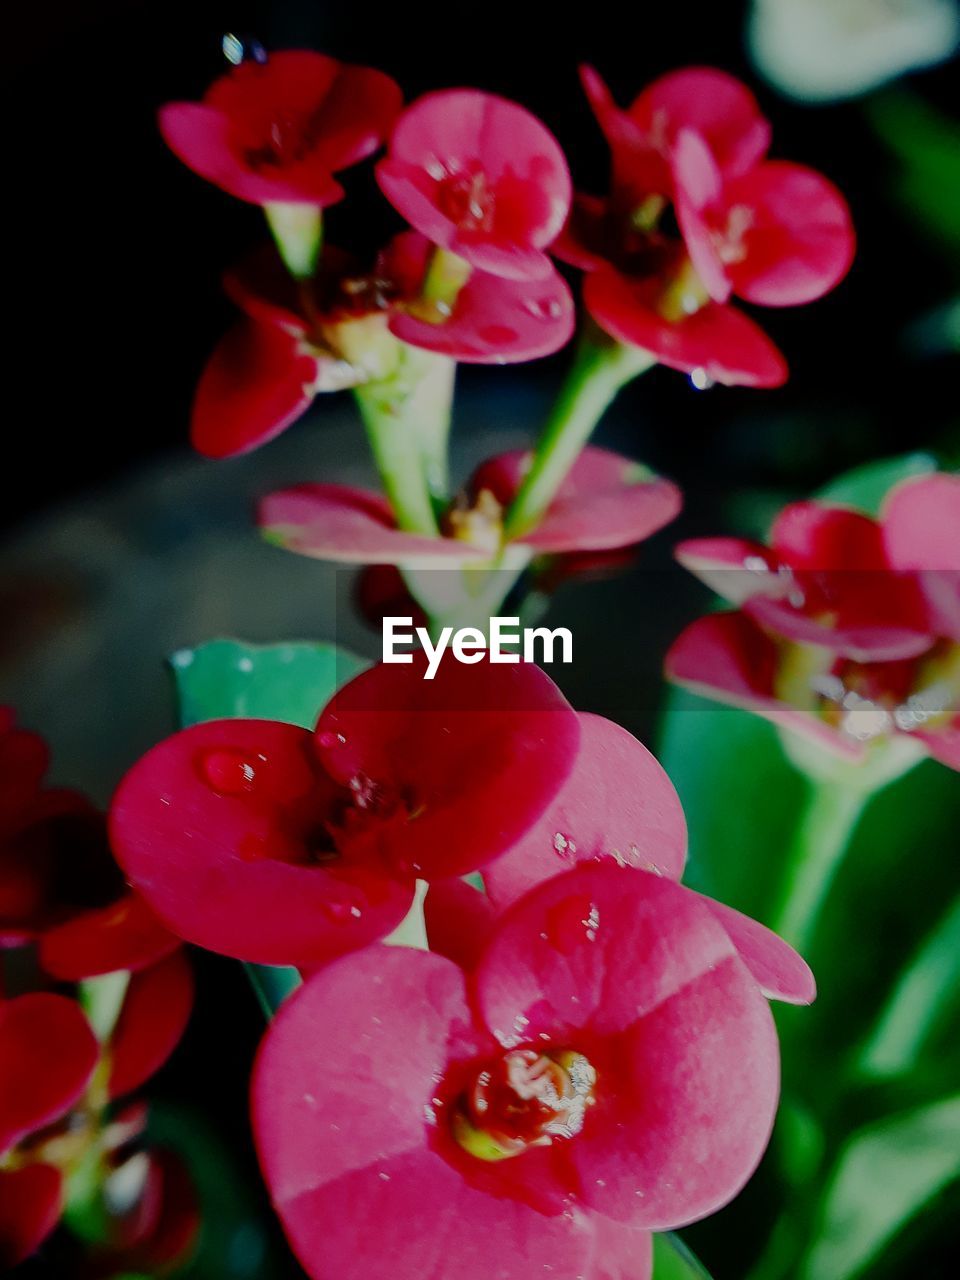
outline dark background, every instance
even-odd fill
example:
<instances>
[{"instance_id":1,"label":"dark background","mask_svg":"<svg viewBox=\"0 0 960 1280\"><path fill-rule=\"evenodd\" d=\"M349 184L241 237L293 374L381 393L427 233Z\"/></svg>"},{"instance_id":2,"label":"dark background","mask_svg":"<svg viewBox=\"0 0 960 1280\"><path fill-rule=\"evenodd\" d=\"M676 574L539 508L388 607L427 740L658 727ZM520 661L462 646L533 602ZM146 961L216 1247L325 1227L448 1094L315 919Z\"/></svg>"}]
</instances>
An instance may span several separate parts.
<instances>
[{"instance_id":1,"label":"dark background","mask_svg":"<svg viewBox=\"0 0 960 1280\"><path fill-rule=\"evenodd\" d=\"M920 447L956 447L956 361L924 351L910 336L917 321L947 298L951 280L942 249L894 196L898 168L858 103L812 108L786 102L756 80L742 50L745 5L727 2L618 5L592 0L574 15L557 5L340 5L294 0L269 3L89 1L23 7L8 30L4 155L12 217L5 276L11 363L1 524L20 526L67 496L95 495L147 460L185 447L190 399L198 372L231 312L219 291L219 272L263 233L261 214L203 183L166 152L154 126L154 112L164 100L198 97L223 66L219 43L224 30L257 36L267 47L308 46L388 70L412 97L430 88L469 83L522 100L552 127L567 150L578 186L602 190L608 157L576 81L577 63L592 60L624 104L650 79L677 65L707 62L748 78L774 125L774 153L819 167L842 187L852 206L861 246L850 277L833 295L811 307L761 317L792 363L791 383L776 392L719 389L700 395L678 374L659 369L623 394L618 420L643 422L642 446L621 425L609 443L638 454L681 484L699 532L731 528L724 494L795 496L859 461ZM262 1024L238 965L199 955L199 1004L191 1035L156 1084L162 1098L200 1102L263 1205L244 1120L245 1076ZM365 169L346 178L352 199L329 214L330 239L368 250L396 225ZM517 384L556 383L567 356L514 370L466 370L461 376L467 394L495 385L502 405ZM627 639L593 665L592 709L617 714ZM939 106L951 106L954 67L918 76L915 87ZM643 674L656 682L659 656L678 623L670 613L657 623L663 639L642 649ZM70 1275L55 1248L24 1272L44 1280ZM585 587L600 593L582 606L596 628L618 603L611 591Z\"/></svg>"}]
</instances>

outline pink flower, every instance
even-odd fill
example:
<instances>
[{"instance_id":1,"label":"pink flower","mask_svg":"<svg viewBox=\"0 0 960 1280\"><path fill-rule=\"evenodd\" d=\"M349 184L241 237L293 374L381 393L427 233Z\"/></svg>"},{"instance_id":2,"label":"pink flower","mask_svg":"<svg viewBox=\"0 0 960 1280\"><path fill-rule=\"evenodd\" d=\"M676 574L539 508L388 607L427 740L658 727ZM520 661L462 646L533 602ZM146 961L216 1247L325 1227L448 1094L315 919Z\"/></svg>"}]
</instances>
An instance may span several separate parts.
<instances>
[{"instance_id":1,"label":"pink flower","mask_svg":"<svg viewBox=\"0 0 960 1280\"><path fill-rule=\"evenodd\" d=\"M411 225L435 245L458 256L477 269L513 280L536 280L548 277L552 269L544 250L560 232L570 207L571 185L565 158L553 135L523 107L496 96L473 90L452 90L427 94L408 107L393 129L386 157L377 164L377 177L384 194Z\"/></svg>"},{"instance_id":2,"label":"pink flower","mask_svg":"<svg viewBox=\"0 0 960 1280\"><path fill-rule=\"evenodd\" d=\"M309 281L293 281L272 247L262 250L225 276L225 290L245 314L217 346L202 375L194 399L191 432L193 444L203 454L214 457L232 456L266 444L300 417L319 393L344 389L391 376L402 354L397 340L467 363L509 363L550 355L568 341L574 326L574 306L569 290L555 269L535 284L502 279L474 271L449 304L438 306L422 297L431 253L428 241L412 231L398 236L367 273L335 247L325 247L318 274Z\"/></svg>"},{"instance_id":3,"label":"pink flower","mask_svg":"<svg viewBox=\"0 0 960 1280\"><path fill-rule=\"evenodd\" d=\"M579 727L574 714L551 681L534 666L467 666L445 660L433 681L425 680L421 653L411 665L376 667L347 684L320 714L315 734L288 724L237 719L198 724L159 744L135 766L120 785L110 814L114 852L132 882L163 921L181 937L216 951L261 963L315 965L388 934L403 918L412 903L415 879L464 874L497 856L537 818L572 764Z\"/></svg>"},{"instance_id":4,"label":"pink flower","mask_svg":"<svg viewBox=\"0 0 960 1280\"><path fill-rule=\"evenodd\" d=\"M373 948L342 959L317 973L282 1007L261 1048L252 1083L254 1129L264 1174L292 1245L309 1274L409 1280L444 1267L467 1279L549 1273L561 1280L643 1280L651 1274L648 1231L672 1228L713 1212L735 1196L756 1166L768 1139L778 1096L778 1042L765 998L722 925L701 899L666 878L611 863L560 874L516 902L494 926L480 955L467 971L441 956L397 948Z\"/></svg>"},{"instance_id":5,"label":"pink flower","mask_svg":"<svg viewBox=\"0 0 960 1280\"><path fill-rule=\"evenodd\" d=\"M735 539L701 539L680 544L679 560L739 607L740 612L710 615L693 623L672 646L666 662L669 678L708 696L743 706L852 760L863 761L874 740L906 739L956 769L960 764L960 476L935 474L904 481L888 493L878 521L852 510L812 501L787 506L774 523L770 548Z\"/></svg>"},{"instance_id":6,"label":"pink flower","mask_svg":"<svg viewBox=\"0 0 960 1280\"><path fill-rule=\"evenodd\" d=\"M616 340L648 350L662 363L695 375L703 386L712 381L762 387L781 385L788 374L782 355L751 319L728 304L732 293L762 305L794 305L823 295L843 277L852 261L854 237L847 206L835 188L817 173L792 164L764 161L771 131L747 88L723 73L698 67L669 74L652 84L626 112L617 107L595 70L582 68L583 84L612 152L612 192L605 198L577 195L569 222L555 249L559 256L588 273L584 288L585 305L598 324ZM683 240L671 234L663 217L672 203Z\"/></svg>"},{"instance_id":7,"label":"pink flower","mask_svg":"<svg viewBox=\"0 0 960 1280\"><path fill-rule=\"evenodd\" d=\"M461 500L454 502L444 522L446 537L430 538L398 531L387 501L375 493L336 485L303 485L267 496L260 505L258 521L266 536L273 542L301 554L343 562L389 564L432 561L438 566L489 561L501 545L501 516L517 492L532 455L515 451L488 460L475 472ZM513 544L533 555L606 550L632 545L648 537L677 514L682 500L674 484L655 476L634 461L594 446L583 449L540 524Z\"/></svg>"},{"instance_id":8,"label":"pink flower","mask_svg":"<svg viewBox=\"0 0 960 1280\"><path fill-rule=\"evenodd\" d=\"M385 74L368 68L352 66L308 50L277 52L264 61L245 61L214 82L199 103L177 102L162 107L159 116L160 129L168 145L191 170L233 195L254 204L293 203L327 206L341 199L344 191L331 175L364 159L379 147L402 105L400 88Z\"/></svg>"}]
</instances>

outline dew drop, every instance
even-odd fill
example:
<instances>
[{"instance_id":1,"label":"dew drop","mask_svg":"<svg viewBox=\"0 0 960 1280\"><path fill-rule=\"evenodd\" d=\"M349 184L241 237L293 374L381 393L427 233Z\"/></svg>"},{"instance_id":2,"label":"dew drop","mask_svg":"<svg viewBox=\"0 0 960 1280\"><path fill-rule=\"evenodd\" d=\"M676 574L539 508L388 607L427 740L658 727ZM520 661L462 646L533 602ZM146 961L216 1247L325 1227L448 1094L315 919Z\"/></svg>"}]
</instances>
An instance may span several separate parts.
<instances>
[{"instance_id":1,"label":"dew drop","mask_svg":"<svg viewBox=\"0 0 960 1280\"><path fill-rule=\"evenodd\" d=\"M588 899L581 897L571 897L554 905L548 912L546 934L550 943L563 954L570 954L585 943L594 942L597 938L600 921L599 908Z\"/></svg>"},{"instance_id":2,"label":"dew drop","mask_svg":"<svg viewBox=\"0 0 960 1280\"><path fill-rule=\"evenodd\" d=\"M323 902L322 907L324 914L333 922L337 924L345 924L360 919L362 915L362 911L355 901L347 898L332 898Z\"/></svg>"},{"instance_id":3,"label":"dew drop","mask_svg":"<svg viewBox=\"0 0 960 1280\"><path fill-rule=\"evenodd\" d=\"M563 304L558 298L550 296L542 299L530 299L525 304L527 311L536 318L547 320L559 318L563 313Z\"/></svg>"},{"instance_id":4,"label":"dew drop","mask_svg":"<svg viewBox=\"0 0 960 1280\"><path fill-rule=\"evenodd\" d=\"M345 745L346 739L344 735L340 733L335 733L329 730L325 730L319 734L318 739L319 744L322 748L327 749Z\"/></svg>"},{"instance_id":5,"label":"dew drop","mask_svg":"<svg viewBox=\"0 0 960 1280\"><path fill-rule=\"evenodd\" d=\"M690 373L690 382L694 389L700 391L704 391L710 389L716 385L715 380L710 376L705 368L701 367L697 367Z\"/></svg>"},{"instance_id":6,"label":"dew drop","mask_svg":"<svg viewBox=\"0 0 960 1280\"><path fill-rule=\"evenodd\" d=\"M199 763L199 771L203 781L219 794L237 796L254 792L258 781L257 772L266 761L263 756L226 748L216 748L205 753Z\"/></svg>"}]
</instances>

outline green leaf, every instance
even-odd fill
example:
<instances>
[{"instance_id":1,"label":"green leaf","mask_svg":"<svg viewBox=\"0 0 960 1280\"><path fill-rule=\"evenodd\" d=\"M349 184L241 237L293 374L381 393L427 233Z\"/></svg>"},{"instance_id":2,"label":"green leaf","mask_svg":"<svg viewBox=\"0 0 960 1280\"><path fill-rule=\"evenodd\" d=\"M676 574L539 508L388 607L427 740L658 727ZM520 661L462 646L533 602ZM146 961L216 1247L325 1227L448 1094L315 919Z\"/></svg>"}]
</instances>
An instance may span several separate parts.
<instances>
[{"instance_id":1,"label":"green leaf","mask_svg":"<svg viewBox=\"0 0 960 1280\"><path fill-rule=\"evenodd\" d=\"M653 1280L710 1280L709 1274L679 1238L673 1233L654 1234L653 1241L654 1264L653 1271Z\"/></svg>"},{"instance_id":2,"label":"green leaf","mask_svg":"<svg viewBox=\"0 0 960 1280\"><path fill-rule=\"evenodd\" d=\"M312 728L320 711L338 687L363 670L367 662L330 644L299 642L260 646L231 639L217 639L193 648L181 649L170 657L180 709L180 723L184 727L209 719L237 717L268 718Z\"/></svg>"},{"instance_id":3,"label":"green leaf","mask_svg":"<svg viewBox=\"0 0 960 1280\"><path fill-rule=\"evenodd\" d=\"M928 474L937 470L937 459L927 452L916 452L907 455L873 461L850 471L833 480L820 490L817 496L823 500L856 507L875 517L879 514L883 499L890 488L908 478Z\"/></svg>"},{"instance_id":4,"label":"green leaf","mask_svg":"<svg viewBox=\"0 0 960 1280\"><path fill-rule=\"evenodd\" d=\"M860 1060L860 1069L865 1075L884 1078L903 1074L913 1069L938 1028L947 1023L951 1012L955 1015L960 1004L960 898L957 898L932 933L925 940L900 977L872 1035L863 1049Z\"/></svg>"},{"instance_id":5,"label":"green leaf","mask_svg":"<svg viewBox=\"0 0 960 1280\"><path fill-rule=\"evenodd\" d=\"M960 1176L960 1093L935 1104L882 1120L858 1132L845 1145L825 1193L818 1232L802 1266L801 1280L850 1280L862 1274L889 1241L934 1197Z\"/></svg>"}]
</instances>

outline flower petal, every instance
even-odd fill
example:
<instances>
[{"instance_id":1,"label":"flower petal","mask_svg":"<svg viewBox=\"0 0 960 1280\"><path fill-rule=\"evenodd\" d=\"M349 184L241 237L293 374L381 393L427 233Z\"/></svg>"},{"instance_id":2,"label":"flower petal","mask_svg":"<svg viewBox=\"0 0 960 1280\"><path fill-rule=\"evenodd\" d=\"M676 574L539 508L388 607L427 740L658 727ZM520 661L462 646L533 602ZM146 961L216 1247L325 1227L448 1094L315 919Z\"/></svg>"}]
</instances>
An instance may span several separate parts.
<instances>
[{"instance_id":1,"label":"flower petal","mask_svg":"<svg viewBox=\"0 0 960 1280\"><path fill-rule=\"evenodd\" d=\"M539 358L553 353L566 344L574 331L575 309L570 289L551 265L544 279L515 281L476 270L459 293L451 315L438 323L418 318L415 314L399 310L390 317L390 329L401 341L469 363L511 363Z\"/></svg>"},{"instance_id":2,"label":"flower petal","mask_svg":"<svg viewBox=\"0 0 960 1280\"><path fill-rule=\"evenodd\" d=\"M427 659L418 651L409 665L381 664L359 675L336 694L320 716L316 732L317 751L326 770L346 786L355 778L390 796L403 796L406 819L357 831L356 840L378 858L427 880L463 874L485 865L509 847L541 816L574 765L580 733L579 720L554 683L534 664L498 665L485 659L478 665L465 665L446 656L433 679L424 679Z\"/></svg>"},{"instance_id":3,"label":"flower petal","mask_svg":"<svg viewBox=\"0 0 960 1280\"><path fill-rule=\"evenodd\" d=\"M534 529L518 538L519 543L550 553L608 550L636 544L658 530L679 512L682 501L679 489L630 458L593 446L583 448L544 516ZM509 506L518 491L532 459L530 451L516 450L483 462L470 481L470 490L474 495L487 488L504 508Z\"/></svg>"},{"instance_id":4,"label":"flower petal","mask_svg":"<svg viewBox=\"0 0 960 1280\"><path fill-rule=\"evenodd\" d=\"M951 723L938 729L920 730L913 732L911 736L923 742L932 757L951 768L960 771L960 716L956 716Z\"/></svg>"},{"instance_id":5,"label":"flower petal","mask_svg":"<svg viewBox=\"0 0 960 1280\"><path fill-rule=\"evenodd\" d=\"M164 923L179 936L214 951L258 963L312 965L386 935L403 919L412 899L412 885L388 879L378 867L350 865L337 856L326 827L341 793L316 765L309 731L270 721L234 719L201 723L174 735L147 753L122 780L110 812L113 850L129 878Z\"/></svg>"},{"instance_id":6,"label":"flower petal","mask_svg":"<svg viewBox=\"0 0 960 1280\"><path fill-rule=\"evenodd\" d=\"M377 178L385 195L399 212L434 244L452 250L479 269L514 279L539 279L550 273L550 263L540 251L558 235L566 218L571 198L571 184L565 158L553 135L529 111L506 99L472 90L447 90L424 95L405 111L392 134L387 158L377 165Z\"/></svg>"},{"instance_id":7,"label":"flower petal","mask_svg":"<svg viewBox=\"0 0 960 1280\"><path fill-rule=\"evenodd\" d=\"M960 475L941 472L909 479L891 489L884 502L881 517L883 543L891 565L900 569L960 571Z\"/></svg>"},{"instance_id":8,"label":"flower petal","mask_svg":"<svg viewBox=\"0 0 960 1280\"><path fill-rule=\"evenodd\" d=\"M776 572L777 559L764 545L743 539L718 537L685 540L676 546L674 553L678 562L724 599L734 604L740 604L754 595L769 590L767 574Z\"/></svg>"},{"instance_id":9,"label":"flower petal","mask_svg":"<svg viewBox=\"0 0 960 1280\"><path fill-rule=\"evenodd\" d=\"M296 338L277 327L241 319L228 332L215 349L199 380L192 409L191 440L196 450L209 457L220 458L245 453L273 439L300 417L313 400L314 388L321 374L321 361L301 348Z\"/></svg>"},{"instance_id":10,"label":"flower petal","mask_svg":"<svg viewBox=\"0 0 960 1280\"><path fill-rule=\"evenodd\" d=\"M106 907L79 914L61 925L46 931L40 941L39 956L41 966L48 974L62 981L77 982L87 978L122 970L138 971L163 959L179 947L179 939L162 925L144 900L135 893L129 893L120 900Z\"/></svg>"},{"instance_id":11,"label":"flower petal","mask_svg":"<svg viewBox=\"0 0 960 1280\"><path fill-rule=\"evenodd\" d=\"M723 185L721 171L706 142L691 129L682 129L679 134L672 156L672 172L676 190L675 205L678 220L692 264L709 295L715 302L726 303L732 292L731 278L719 251L710 218L711 212L715 216L723 198Z\"/></svg>"},{"instance_id":12,"label":"flower petal","mask_svg":"<svg viewBox=\"0 0 960 1280\"><path fill-rule=\"evenodd\" d=\"M686 825L680 800L667 775L651 753L625 729L599 716L580 712L581 735L579 752L572 773L541 819L508 852L485 869L484 880L493 903L502 909L539 883L582 863L610 861L655 872L680 880L686 855Z\"/></svg>"},{"instance_id":13,"label":"flower petal","mask_svg":"<svg viewBox=\"0 0 960 1280\"><path fill-rule=\"evenodd\" d=\"M109 1048L110 1068L109 1088L111 1098L116 1099L137 1089L165 1063L181 1040L193 1007L194 985L191 967L182 950L131 977Z\"/></svg>"},{"instance_id":14,"label":"flower petal","mask_svg":"<svg viewBox=\"0 0 960 1280\"><path fill-rule=\"evenodd\" d=\"M36 1251L57 1226L62 1208L63 1179L59 1171L51 1165L36 1163L18 1169L0 1170L0 1269L12 1269Z\"/></svg>"},{"instance_id":15,"label":"flower petal","mask_svg":"<svg viewBox=\"0 0 960 1280\"><path fill-rule=\"evenodd\" d=\"M643 348L667 366L686 372L702 371L709 379L731 385L777 387L787 380L787 367L783 357L767 336L746 315L732 307L711 303L678 322L667 321L657 310L661 285L658 279L632 281L609 267L590 272L583 285L586 308L601 327L618 340Z\"/></svg>"},{"instance_id":16,"label":"flower petal","mask_svg":"<svg viewBox=\"0 0 960 1280\"><path fill-rule=\"evenodd\" d=\"M257 523L270 541L299 554L346 563L406 564L434 562L451 567L467 561L489 559L489 553L457 540L406 533L398 530L388 502L380 495L371 491L330 484L304 484L268 495L259 505Z\"/></svg>"},{"instance_id":17,"label":"flower petal","mask_svg":"<svg viewBox=\"0 0 960 1280\"><path fill-rule=\"evenodd\" d=\"M816 717L779 700L774 693L773 684L778 658L775 642L743 612L730 612L709 615L696 620L685 629L671 647L664 662L667 679L707 698L741 708L809 738L833 753L855 762L863 759L864 747Z\"/></svg>"},{"instance_id":18,"label":"flower petal","mask_svg":"<svg viewBox=\"0 0 960 1280\"><path fill-rule=\"evenodd\" d=\"M472 969L480 957L496 921L496 908L488 896L461 878L450 878L431 882L424 904L425 925L430 950L451 960L465 970Z\"/></svg>"},{"instance_id":19,"label":"flower petal","mask_svg":"<svg viewBox=\"0 0 960 1280\"><path fill-rule=\"evenodd\" d=\"M794 949L775 933L758 922L726 905L697 894L725 929L740 957L755 979L764 995L791 1004L810 1005L816 997L816 982L808 965Z\"/></svg>"},{"instance_id":20,"label":"flower petal","mask_svg":"<svg viewBox=\"0 0 960 1280\"><path fill-rule=\"evenodd\" d=\"M646 872L606 865L579 868L538 887L506 912L477 971L474 989L483 1018L502 1042L545 1044L586 1053L597 1070L596 1101L585 1117L583 1129L561 1148L576 1173L579 1196L589 1207L636 1228L669 1229L711 1212L733 1197L753 1171L768 1141L780 1088L776 1032L766 1002L721 925L697 897L672 881Z\"/></svg>"},{"instance_id":21,"label":"flower petal","mask_svg":"<svg viewBox=\"0 0 960 1280\"><path fill-rule=\"evenodd\" d=\"M751 221L742 236L743 258L728 265L728 274L736 294L752 304L768 306L793 306L811 302L833 289L847 273L853 261L856 240L848 206L838 189L818 172L793 163L778 161L762 163L727 184L723 197L730 215L742 208Z\"/></svg>"},{"instance_id":22,"label":"flower petal","mask_svg":"<svg viewBox=\"0 0 960 1280\"><path fill-rule=\"evenodd\" d=\"M78 1004L62 996L41 993L25 995L0 1003L0 1153L4 1152L29 1133L59 1118L81 1097L98 1059L97 1042Z\"/></svg>"}]
</instances>

